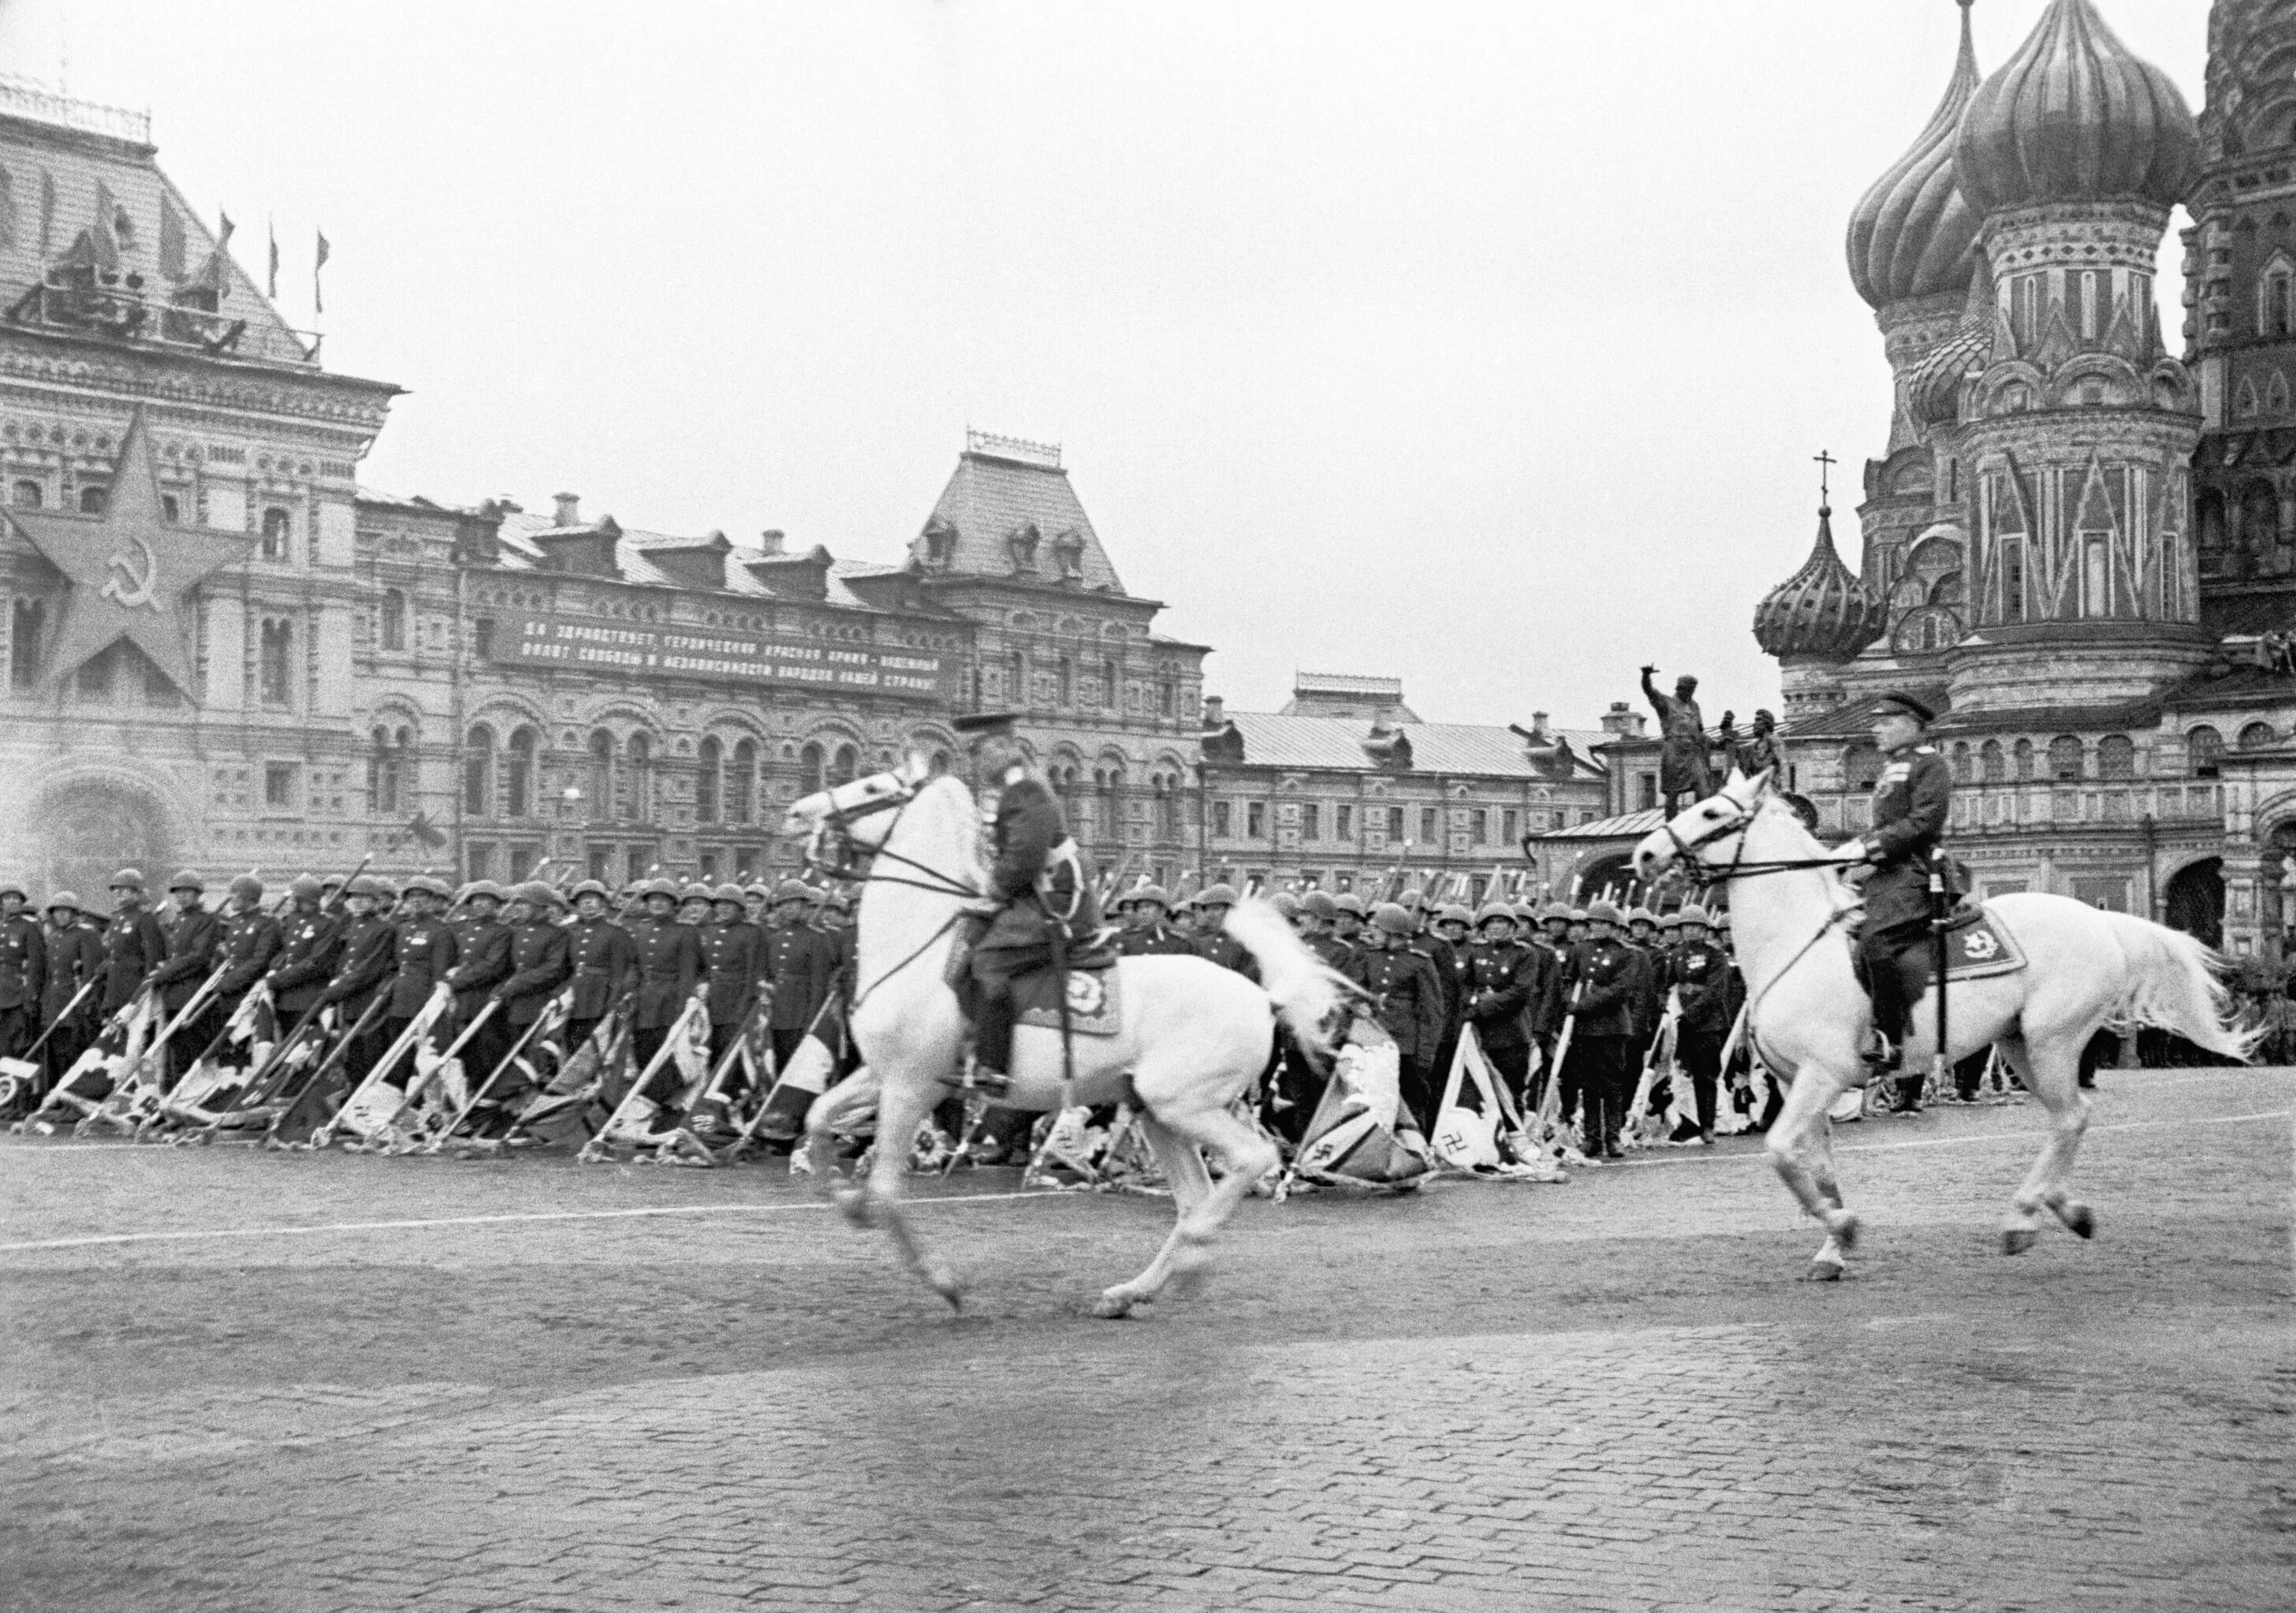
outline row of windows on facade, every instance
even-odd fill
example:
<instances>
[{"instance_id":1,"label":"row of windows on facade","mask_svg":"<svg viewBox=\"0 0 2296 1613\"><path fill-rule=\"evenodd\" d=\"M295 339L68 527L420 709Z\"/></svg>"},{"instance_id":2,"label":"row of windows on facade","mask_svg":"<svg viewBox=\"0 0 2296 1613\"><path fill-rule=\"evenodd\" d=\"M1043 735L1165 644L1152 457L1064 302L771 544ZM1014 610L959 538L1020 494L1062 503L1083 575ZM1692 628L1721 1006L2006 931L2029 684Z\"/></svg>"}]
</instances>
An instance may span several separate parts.
<instances>
[{"instance_id":1,"label":"row of windows on facade","mask_svg":"<svg viewBox=\"0 0 2296 1613\"><path fill-rule=\"evenodd\" d=\"M985 700L1006 700L1026 703L1033 698L1030 657L1016 650L1002 667L974 667L971 673L972 689L968 691L976 705ZM1052 703L1062 708L1078 706L1081 681L1072 657L1056 656L1048 667L1041 668ZM1098 708L1112 712L1121 710L1124 684L1120 665L1113 657L1102 660L1096 693ZM1155 684L1153 696L1155 715L1168 718L1178 714L1177 683L1167 678Z\"/></svg>"},{"instance_id":2,"label":"row of windows on facade","mask_svg":"<svg viewBox=\"0 0 2296 1613\"><path fill-rule=\"evenodd\" d=\"M1464 812L1464 830L1470 846L1514 846L1521 834L1526 815L1519 809L1472 808ZM1362 820L1365 831L1383 827L1385 838L1391 842L1403 840L1408 831L1410 809L1401 806L1365 808ZM1424 845L1446 839L1447 808L1424 807L1417 808L1417 839ZM1268 831L1268 803L1250 800L1241 804L1244 839L1267 839ZM1308 802L1300 806L1299 831L1301 841L1322 841L1325 819L1322 805ZM1332 839L1349 842L1357 838L1357 814L1352 804L1333 806L1330 818ZM1235 802L1216 799L1212 804L1214 839L1235 839ZM1527 814L1529 829L1538 831L1559 826L1564 815L1535 810ZM1582 811L1578 821L1582 824L1595 820L1592 811Z\"/></svg>"},{"instance_id":3,"label":"row of windows on facade","mask_svg":"<svg viewBox=\"0 0 2296 1613\"><path fill-rule=\"evenodd\" d=\"M2017 275L2010 282L2015 334L2021 350L2030 352L2041 338L2047 306L2044 279L2052 273L2063 273L2070 313L2080 339L2092 341L2100 336L2112 315L2113 270L2044 271ZM2141 309L2151 305L2151 275L2128 271L2130 307Z\"/></svg>"},{"instance_id":4,"label":"row of windows on facade","mask_svg":"<svg viewBox=\"0 0 2296 1613\"><path fill-rule=\"evenodd\" d=\"M660 845L651 840L612 843L587 842L582 856L586 876L611 884L640 880L661 869ZM516 882L529 877L542 858L544 847L538 843L500 843L489 840L467 840L463 854L464 879L493 879ZM727 878L744 884L762 876L769 857L762 847L703 848L697 852L693 871L703 882L715 884Z\"/></svg>"},{"instance_id":5,"label":"row of windows on facade","mask_svg":"<svg viewBox=\"0 0 2296 1613\"><path fill-rule=\"evenodd\" d=\"M2280 253L2259 278L2256 288L2255 333L2260 339L2273 339L2296 334L2296 264ZM2231 329L2231 316L2222 305L2229 299L2231 282L2229 274L2212 274L2207 283L2208 321L2211 334L2226 334ZM2211 250L2211 267L2223 268L2231 263L2231 251L2221 247Z\"/></svg>"},{"instance_id":6,"label":"row of windows on facade","mask_svg":"<svg viewBox=\"0 0 2296 1613\"><path fill-rule=\"evenodd\" d=\"M266 508L262 515L258 555L263 561L283 561L289 557L292 529L292 514L283 507L273 506ZM12 487L12 503L19 508L37 509L45 505L46 495L44 482L30 479L17 479ZM81 514L102 514L108 500L108 487L97 483L80 485L73 500ZM161 494L163 515L170 521L181 520L179 498L175 493Z\"/></svg>"},{"instance_id":7,"label":"row of windows on facade","mask_svg":"<svg viewBox=\"0 0 2296 1613\"><path fill-rule=\"evenodd\" d=\"M128 644L119 643L82 663L73 676L78 693L103 697L121 692L123 668L140 666L146 699L171 704L176 692L160 671ZM45 650L47 611L45 600L20 596L12 602L10 615L9 678L11 689L28 692L37 687ZM294 628L291 621L263 618L258 624L258 696L262 704L283 708L292 704Z\"/></svg>"},{"instance_id":8,"label":"row of windows on facade","mask_svg":"<svg viewBox=\"0 0 2296 1613\"><path fill-rule=\"evenodd\" d=\"M1988 740L1974 747L1964 741L1950 747L1949 760L1956 782L2062 782L2134 780L2136 776L2136 748L2129 736L2107 734L2096 742L2092 758L2089 747L2078 736L2062 735L2050 741L2045 749L2021 737L2006 747L1999 740ZM2220 731L2202 724L2185 733L2186 774L2198 778L2218 778L2225 746ZM1844 753L1844 774L1848 789L1868 790L1876 783L1884 766L1881 752L1871 744L1859 744ZM2242 750L2261 750L2281 742L2282 736L2268 724L2256 721L2241 729L2236 743Z\"/></svg>"},{"instance_id":9,"label":"row of windows on facade","mask_svg":"<svg viewBox=\"0 0 2296 1613\"><path fill-rule=\"evenodd\" d=\"M2144 565L2150 576L2133 579L2114 567L2111 553L2112 534L2085 530L2075 535L2079 561L2078 574L2060 583L2061 594L2069 609L2061 610L2046 595L2040 576L2028 573L2028 536L2021 532L1998 532L1993 542L1998 583L1997 619L2005 623L2083 618L2140 617L2148 602L2141 594L2151 592L2152 608L2162 620L2181 618L2184 595L2178 556L2178 535L2168 531L2158 536Z\"/></svg>"}]
</instances>

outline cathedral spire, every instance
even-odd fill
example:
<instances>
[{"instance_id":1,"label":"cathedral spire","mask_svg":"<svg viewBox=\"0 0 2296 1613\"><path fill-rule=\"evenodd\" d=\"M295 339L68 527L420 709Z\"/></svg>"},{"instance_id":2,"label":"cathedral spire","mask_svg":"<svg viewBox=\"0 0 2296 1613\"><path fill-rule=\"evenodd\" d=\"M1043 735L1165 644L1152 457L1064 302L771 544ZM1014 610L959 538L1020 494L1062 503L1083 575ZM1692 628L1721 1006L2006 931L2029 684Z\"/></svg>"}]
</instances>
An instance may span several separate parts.
<instances>
[{"instance_id":1,"label":"cathedral spire","mask_svg":"<svg viewBox=\"0 0 2296 1613\"><path fill-rule=\"evenodd\" d=\"M1910 148L1869 188L1852 214L1846 248L1852 281L1861 298L1874 307L1951 291L1965 283L1973 256L1979 221L1962 195L1955 168L1954 146L1960 122L1982 78L1976 61L1969 0L1957 0L1962 11L1958 56L1943 96Z\"/></svg>"}]
</instances>

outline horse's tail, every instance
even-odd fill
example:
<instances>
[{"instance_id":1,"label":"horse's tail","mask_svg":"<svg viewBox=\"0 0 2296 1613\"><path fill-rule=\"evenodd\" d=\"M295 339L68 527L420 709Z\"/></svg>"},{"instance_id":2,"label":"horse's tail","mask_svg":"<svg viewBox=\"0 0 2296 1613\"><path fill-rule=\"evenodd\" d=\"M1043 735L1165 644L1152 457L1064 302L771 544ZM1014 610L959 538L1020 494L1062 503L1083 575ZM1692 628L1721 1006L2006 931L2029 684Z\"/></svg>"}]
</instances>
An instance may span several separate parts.
<instances>
[{"instance_id":1,"label":"horse's tail","mask_svg":"<svg viewBox=\"0 0 2296 1613\"><path fill-rule=\"evenodd\" d=\"M1231 906L1223 929L1250 954L1258 969L1262 987L1270 997L1282 1021L1302 1048L1316 1058L1327 1057L1335 1047L1341 1018L1337 1011L1352 990L1344 977L1325 964L1306 946L1271 903L1248 897Z\"/></svg>"},{"instance_id":2,"label":"horse's tail","mask_svg":"<svg viewBox=\"0 0 2296 1613\"><path fill-rule=\"evenodd\" d=\"M2261 1027L2243 1027L2230 1011L2230 995L2220 978L2226 964L2220 956L2196 938L2132 914L2109 911L2103 913L2128 962L2127 983L2116 1019L2170 1030L2206 1049L2245 1062L2265 1034Z\"/></svg>"}]
</instances>

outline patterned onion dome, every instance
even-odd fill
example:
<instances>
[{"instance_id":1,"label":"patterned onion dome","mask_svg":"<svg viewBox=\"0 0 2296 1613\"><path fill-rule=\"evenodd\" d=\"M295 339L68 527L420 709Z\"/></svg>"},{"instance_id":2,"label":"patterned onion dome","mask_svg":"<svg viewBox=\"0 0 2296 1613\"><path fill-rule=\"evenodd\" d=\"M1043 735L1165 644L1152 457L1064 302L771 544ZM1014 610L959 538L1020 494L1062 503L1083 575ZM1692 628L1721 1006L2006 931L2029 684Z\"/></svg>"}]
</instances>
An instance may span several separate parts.
<instances>
[{"instance_id":1,"label":"patterned onion dome","mask_svg":"<svg viewBox=\"0 0 2296 1613\"><path fill-rule=\"evenodd\" d=\"M2164 72L2128 53L2087 0L2054 0L2019 52L1978 88L1962 120L1953 157L1963 191L1981 215L2027 205L2136 198L2165 207L2183 201L2198 177L2199 149L2195 123L2180 93Z\"/></svg>"},{"instance_id":2,"label":"patterned onion dome","mask_svg":"<svg viewBox=\"0 0 2296 1613\"><path fill-rule=\"evenodd\" d=\"M1954 143L1963 116L1980 81L1972 37L1968 0L1964 0L1959 57L1944 96L1910 149L1866 192L1851 217L1847 241L1849 266L1855 289L1868 304L1877 308L1892 302L1958 290L1968 284L1975 256L1980 219L1962 194L1954 166Z\"/></svg>"},{"instance_id":3,"label":"patterned onion dome","mask_svg":"<svg viewBox=\"0 0 2296 1613\"><path fill-rule=\"evenodd\" d=\"M1754 635L1764 651L1776 658L1809 657L1831 662L1847 661L1881 635L1887 623L1884 603L1872 598L1838 556L1830 526L1830 507L1821 505L1816 540L1808 559L1794 575L1769 593L1758 606L1753 625Z\"/></svg>"}]
</instances>

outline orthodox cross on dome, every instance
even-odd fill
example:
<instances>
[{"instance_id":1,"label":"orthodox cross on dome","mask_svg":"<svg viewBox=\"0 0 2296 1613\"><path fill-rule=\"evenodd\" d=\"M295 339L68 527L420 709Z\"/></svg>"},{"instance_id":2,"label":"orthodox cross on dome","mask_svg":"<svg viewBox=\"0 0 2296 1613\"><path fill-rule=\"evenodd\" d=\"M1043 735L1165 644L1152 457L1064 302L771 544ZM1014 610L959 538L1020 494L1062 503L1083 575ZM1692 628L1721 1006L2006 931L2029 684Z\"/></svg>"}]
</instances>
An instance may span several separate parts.
<instances>
[{"instance_id":1,"label":"orthodox cross on dome","mask_svg":"<svg viewBox=\"0 0 2296 1613\"><path fill-rule=\"evenodd\" d=\"M1814 463L1819 463L1821 470L1821 505L1830 504L1829 479L1831 466L1839 463L1825 450L1822 449L1820 454L1814 456Z\"/></svg>"},{"instance_id":2,"label":"orthodox cross on dome","mask_svg":"<svg viewBox=\"0 0 2296 1613\"><path fill-rule=\"evenodd\" d=\"M143 411L139 406L127 430L102 514L87 515L8 508L4 517L70 584L42 678L50 685L123 638L134 643L187 698L196 700L193 675L193 591L210 573L250 558L255 541L179 524L167 514L160 491Z\"/></svg>"}]
</instances>

